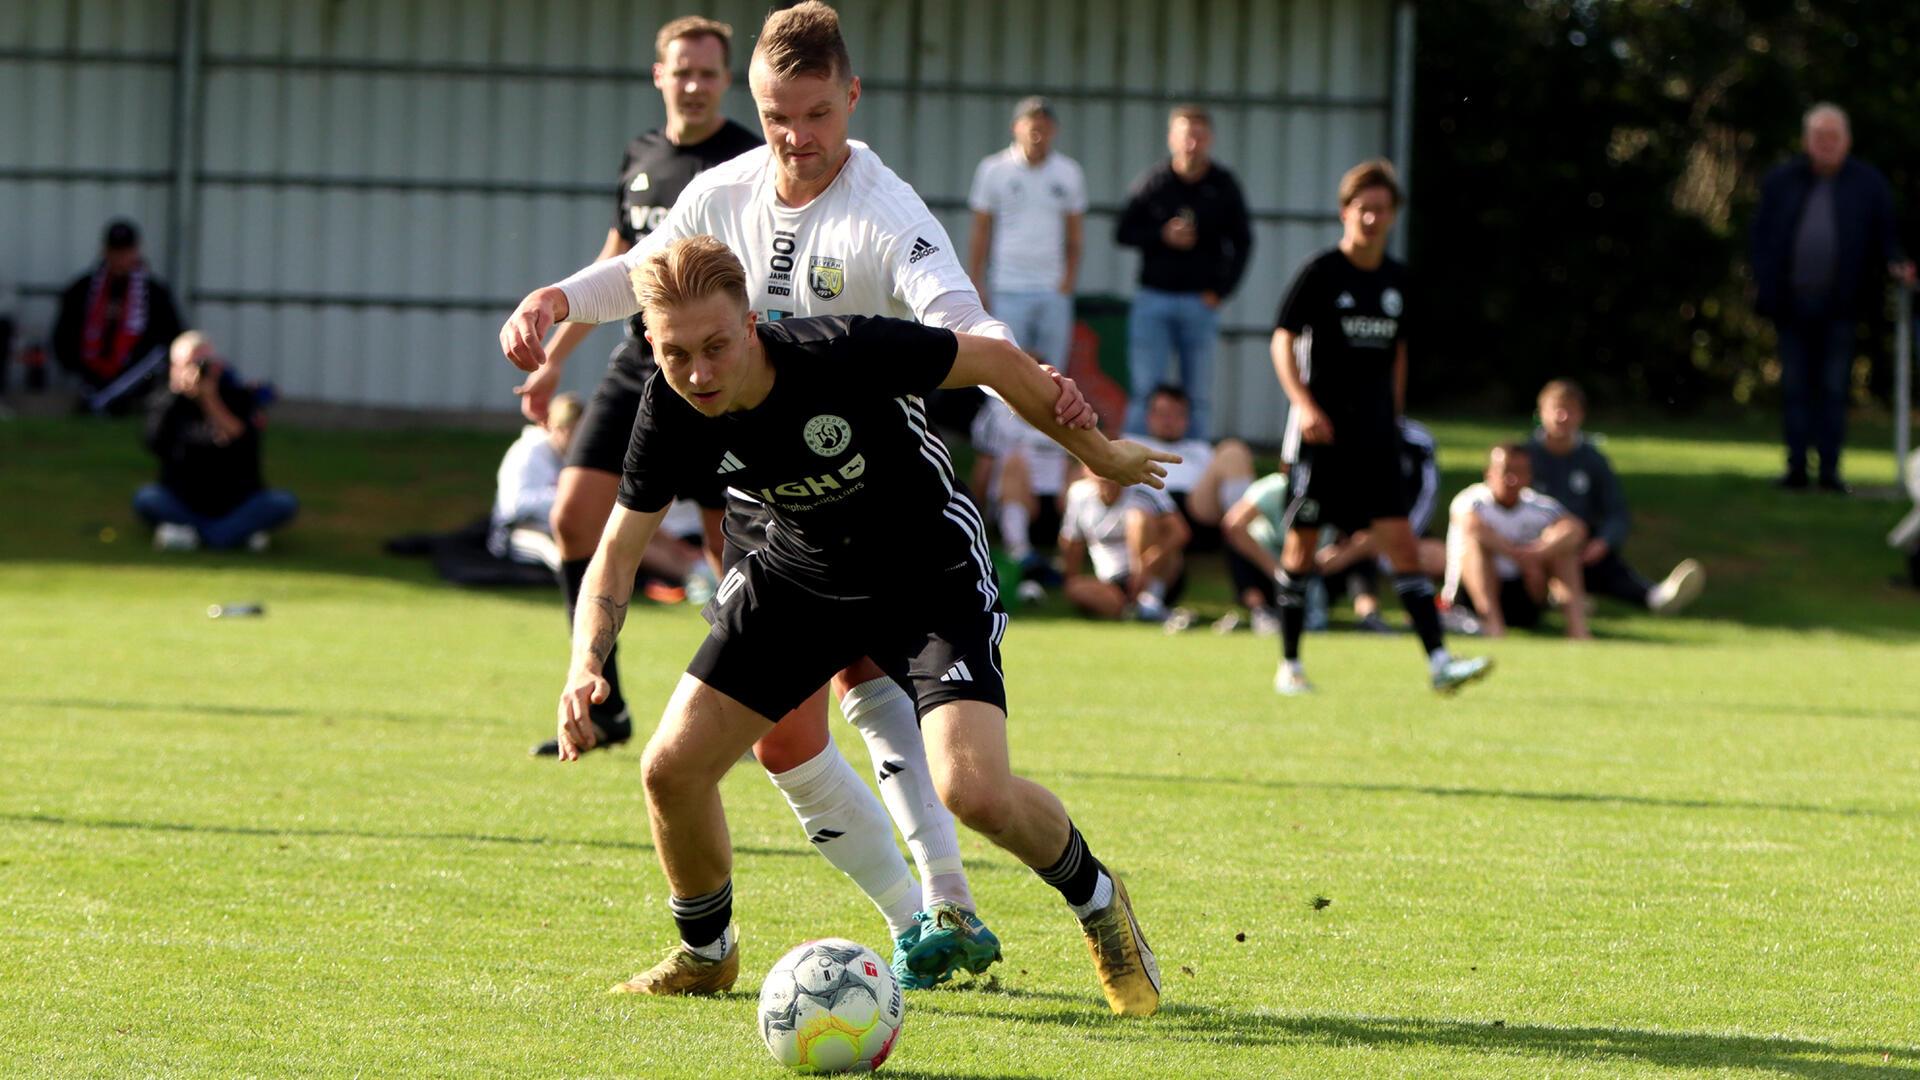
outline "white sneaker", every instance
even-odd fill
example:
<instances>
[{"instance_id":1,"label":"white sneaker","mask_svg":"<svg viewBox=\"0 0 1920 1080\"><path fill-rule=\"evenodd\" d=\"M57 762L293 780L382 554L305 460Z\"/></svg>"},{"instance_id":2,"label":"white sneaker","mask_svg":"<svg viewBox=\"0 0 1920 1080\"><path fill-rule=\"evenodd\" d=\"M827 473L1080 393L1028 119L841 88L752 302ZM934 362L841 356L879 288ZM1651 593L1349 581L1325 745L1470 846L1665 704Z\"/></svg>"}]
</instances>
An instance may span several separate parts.
<instances>
[{"instance_id":1,"label":"white sneaker","mask_svg":"<svg viewBox=\"0 0 1920 1080\"><path fill-rule=\"evenodd\" d=\"M270 548L270 534L266 531L262 530L253 532L249 537L246 546L251 553L264 553Z\"/></svg>"},{"instance_id":2,"label":"white sneaker","mask_svg":"<svg viewBox=\"0 0 1920 1080\"><path fill-rule=\"evenodd\" d=\"M1215 634L1228 635L1233 633L1241 627L1242 621L1241 617L1237 611L1231 610L1212 624L1212 630Z\"/></svg>"},{"instance_id":3,"label":"white sneaker","mask_svg":"<svg viewBox=\"0 0 1920 1080\"><path fill-rule=\"evenodd\" d=\"M1677 565L1664 580L1651 591L1648 600L1648 608L1656 615L1670 615L1678 613L1697 600L1704 587L1704 570L1698 562L1687 558Z\"/></svg>"},{"instance_id":4,"label":"white sneaker","mask_svg":"<svg viewBox=\"0 0 1920 1080\"><path fill-rule=\"evenodd\" d=\"M1303 674L1297 673L1283 660L1274 677L1274 691L1283 696L1302 696L1313 692L1313 688Z\"/></svg>"},{"instance_id":5,"label":"white sneaker","mask_svg":"<svg viewBox=\"0 0 1920 1080\"><path fill-rule=\"evenodd\" d=\"M200 545L198 533L192 526L182 524L162 523L155 527L153 544L156 551L189 551L197 549Z\"/></svg>"},{"instance_id":6,"label":"white sneaker","mask_svg":"<svg viewBox=\"0 0 1920 1080\"><path fill-rule=\"evenodd\" d=\"M1023 604L1036 604L1044 601L1046 596L1046 589L1040 582L1032 580L1022 580L1016 588L1016 595Z\"/></svg>"},{"instance_id":7,"label":"white sneaker","mask_svg":"<svg viewBox=\"0 0 1920 1080\"><path fill-rule=\"evenodd\" d=\"M1281 628L1281 615L1274 609L1262 606L1253 609L1250 616L1252 631L1256 636L1269 637L1279 635Z\"/></svg>"},{"instance_id":8,"label":"white sneaker","mask_svg":"<svg viewBox=\"0 0 1920 1080\"><path fill-rule=\"evenodd\" d=\"M1163 624L1164 631L1169 634L1178 634L1191 628L1198 622L1198 614L1191 609L1184 607L1175 607L1169 613Z\"/></svg>"}]
</instances>

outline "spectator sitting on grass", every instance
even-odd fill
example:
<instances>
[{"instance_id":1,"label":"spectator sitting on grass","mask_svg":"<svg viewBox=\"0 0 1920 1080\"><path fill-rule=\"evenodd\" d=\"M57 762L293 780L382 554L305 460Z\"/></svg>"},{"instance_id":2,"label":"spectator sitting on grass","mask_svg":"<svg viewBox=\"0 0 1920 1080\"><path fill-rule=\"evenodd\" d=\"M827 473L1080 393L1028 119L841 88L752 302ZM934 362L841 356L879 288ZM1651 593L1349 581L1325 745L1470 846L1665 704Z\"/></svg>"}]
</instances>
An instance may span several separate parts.
<instances>
[{"instance_id":1,"label":"spectator sitting on grass","mask_svg":"<svg viewBox=\"0 0 1920 1080\"><path fill-rule=\"evenodd\" d=\"M1045 587L1059 581L1046 558L1036 549L1053 546L1062 526L1061 500L1073 462L1061 447L1020 418L1000 400L989 398L976 413L970 430L975 457L971 480L972 492L986 500L985 508L997 524L1001 547L1007 557L1021 568L1020 597L1029 603L1043 597Z\"/></svg>"},{"instance_id":2,"label":"spectator sitting on grass","mask_svg":"<svg viewBox=\"0 0 1920 1080\"><path fill-rule=\"evenodd\" d=\"M1469 603L1487 637L1502 637L1508 627L1537 628L1552 588L1566 619L1568 637L1582 640L1591 636L1586 623L1584 577L1578 556L1588 537L1584 524L1554 500L1529 488L1531 470L1525 446L1515 443L1493 447L1484 480L1463 490L1451 504L1444 597L1451 607Z\"/></svg>"},{"instance_id":3,"label":"spectator sitting on grass","mask_svg":"<svg viewBox=\"0 0 1920 1080\"><path fill-rule=\"evenodd\" d=\"M1527 446L1535 489L1559 503L1582 521L1590 534L1579 555L1588 593L1611 596L1661 615L1676 614L1698 598L1704 584L1704 571L1694 559L1683 559L1659 585L1650 584L1623 559L1622 550L1631 524L1623 489L1606 456L1584 436L1585 393L1572 380L1560 379L1547 383L1537 399L1541 425Z\"/></svg>"},{"instance_id":4,"label":"spectator sitting on grass","mask_svg":"<svg viewBox=\"0 0 1920 1080\"><path fill-rule=\"evenodd\" d=\"M1110 481L1090 477L1076 482L1068 490L1060 537L1066 596L1083 613L1107 620L1130 616L1146 621L1165 623L1169 613L1166 603L1168 588L1179 576L1189 530L1165 492L1141 486L1124 488ZM1084 560L1091 556L1093 574L1084 573Z\"/></svg>"},{"instance_id":5,"label":"spectator sitting on grass","mask_svg":"<svg viewBox=\"0 0 1920 1080\"><path fill-rule=\"evenodd\" d=\"M198 548L266 550L269 532L293 518L298 503L291 493L265 488L260 465L260 416L255 389L242 384L200 332L188 331L172 341L168 385L154 393L150 405L145 443L160 460L160 479L139 489L132 502L137 513L155 527L155 547L164 551Z\"/></svg>"},{"instance_id":6,"label":"spectator sitting on grass","mask_svg":"<svg viewBox=\"0 0 1920 1080\"><path fill-rule=\"evenodd\" d=\"M557 569L559 562L550 520L557 495L560 472L583 408L578 395L562 393L550 402L545 426L526 425L500 462L496 477L496 495L490 518L487 547L495 557Z\"/></svg>"}]
</instances>

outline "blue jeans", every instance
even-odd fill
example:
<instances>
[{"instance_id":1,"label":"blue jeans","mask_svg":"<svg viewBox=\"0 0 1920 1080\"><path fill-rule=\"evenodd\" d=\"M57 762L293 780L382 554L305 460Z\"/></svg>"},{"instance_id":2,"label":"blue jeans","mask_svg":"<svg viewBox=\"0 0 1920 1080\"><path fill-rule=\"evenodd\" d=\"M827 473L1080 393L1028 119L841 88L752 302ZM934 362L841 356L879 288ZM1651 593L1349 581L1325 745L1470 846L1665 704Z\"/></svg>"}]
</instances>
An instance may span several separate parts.
<instances>
[{"instance_id":1,"label":"blue jeans","mask_svg":"<svg viewBox=\"0 0 1920 1080\"><path fill-rule=\"evenodd\" d=\"M1855 341L1855 322L1849 318L1783 316L1776 324L1783 371L1784 433L1787 450L1787 468L1790 475L1806 476L1810 440L1819 452L1821 478L1839 480L1839 465L1845 432Z\"/></svg>"},{"instance_id":2,"label":"blue jeans","mask_svg":"<svg viewBox=\"0 0 1920 1080\"><path fill-rule=\"evenodd\" d=\"M1189 437L1209 440L1213 361L1218 325L1218 312L1206 305L1200 293L1174 293L1141 287L1135 293L1129 313L1129 349L1130 399L1125 432L1144 431L1147 400L1156 385L1177 380L1191 400ZM1178 380L1169 379L1170 371L1177 363Z\"/></svg>"},{"instance_id":3,"label":"blue jeans","mask_svg":"<svg viewBox=\"0 0 1920 1080\"><path fill-rule=\"evenodd\" d=\"M1048 291L996 291L992 293L993 315L1009 325L1019 346L1065 374L1068 367L1073 319L1073 298L1056 290Z\"/></svg>"},{"instance_id":4,"label":"blue jeans","mask_svg":"<svg viewBox=\"0 0 1920 1080\"><path fill-rule=\"evenodd\" d=\"M193 526L206 548L229 549L243 546L253 533L272 530L286 523L296 514L298 505L294 496L286 491L264 490L253 494L225 516L211 517L192 511L170 491L157 484L148 484L137 490L133 500L134 511L151 524L176 524Z\"/></svg>"}]
</instances>

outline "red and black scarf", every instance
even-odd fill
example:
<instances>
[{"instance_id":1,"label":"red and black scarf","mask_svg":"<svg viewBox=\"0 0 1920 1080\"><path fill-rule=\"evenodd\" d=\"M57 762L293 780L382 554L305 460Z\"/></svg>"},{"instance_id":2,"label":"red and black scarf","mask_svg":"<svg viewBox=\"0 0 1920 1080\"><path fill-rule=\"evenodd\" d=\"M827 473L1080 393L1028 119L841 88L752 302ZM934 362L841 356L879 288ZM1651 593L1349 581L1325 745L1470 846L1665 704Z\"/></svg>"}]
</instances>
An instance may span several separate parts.
<instances>
[{"instance_id":1,"label":"red and black scarf","mask_svg":"<svg viewBox=\"0 0 1920 1080\"><path fill-rule=\"evenodd\" d=\"M109 279L104 261L95 272L89 288L81 351L82 361L87 370L102 380L111 379L125 369L132 351L147 330L148 312L148 276L144 264L136 266L128 276L120 320L109 341L107 323L110 304Z\"/></svg>"}]
</instances>

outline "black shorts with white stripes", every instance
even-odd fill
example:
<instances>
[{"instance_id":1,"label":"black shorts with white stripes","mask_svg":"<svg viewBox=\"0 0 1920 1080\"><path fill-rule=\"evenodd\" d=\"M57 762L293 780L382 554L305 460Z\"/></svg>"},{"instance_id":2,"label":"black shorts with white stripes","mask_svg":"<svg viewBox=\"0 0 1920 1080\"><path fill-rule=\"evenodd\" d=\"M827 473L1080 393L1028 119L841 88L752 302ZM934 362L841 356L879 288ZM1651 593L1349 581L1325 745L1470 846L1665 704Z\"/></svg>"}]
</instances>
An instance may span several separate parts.
<instances>
[{"instance_id":1,"label":"black shorts with white stripes","mask_svg":"<svg viewBox=\"0 0 1920 1080\"><path fill-rule=\"evenodd\" d=\"M774 723L802 703L838 672L863 656L870 657L915 700L919 716L952 701L979 701L1007 709L999 646L1008 618L997 602L984 609L973 567L924 578L885 597L835 598L808 591L770 568L761 552L749 552L730 569L705 612L712 628L686 670Z\"/></svg>"}]
</instances>

